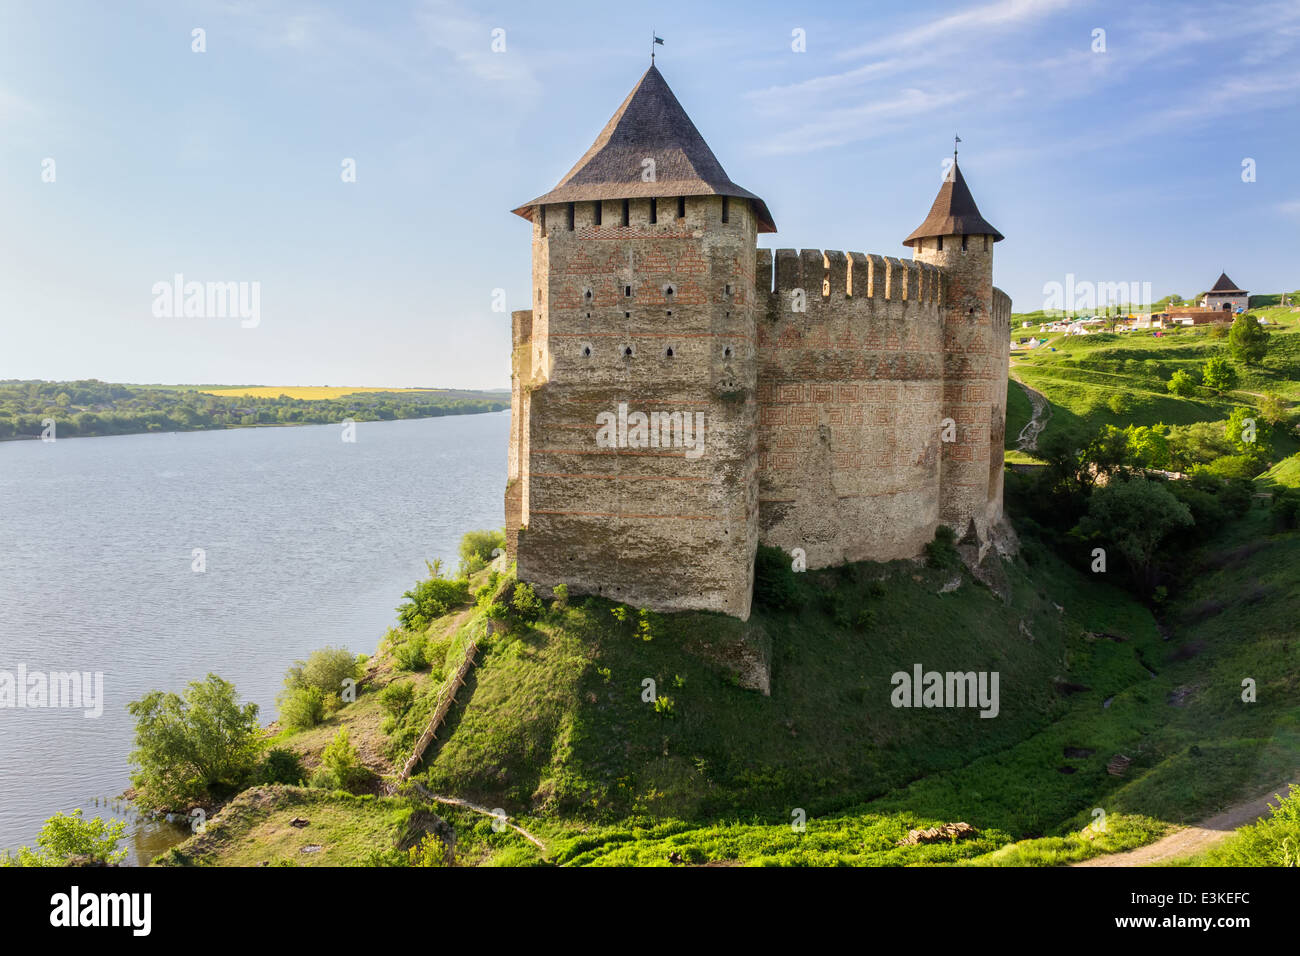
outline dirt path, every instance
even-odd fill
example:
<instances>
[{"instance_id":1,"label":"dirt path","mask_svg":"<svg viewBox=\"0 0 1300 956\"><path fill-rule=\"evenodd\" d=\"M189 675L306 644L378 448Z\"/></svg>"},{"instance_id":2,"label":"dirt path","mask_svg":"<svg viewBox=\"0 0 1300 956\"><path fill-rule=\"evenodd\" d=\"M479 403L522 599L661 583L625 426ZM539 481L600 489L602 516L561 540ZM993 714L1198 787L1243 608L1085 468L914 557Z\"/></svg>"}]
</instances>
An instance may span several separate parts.
<instances>
[{"instance_id":1,"label":"dirt path","mask_svg":"<svg viewBox=\"0 0 1300 956\"><path fill-rule=\"evenodd\" d=\"M1133 850L1100 856L1075 864L1077 866L1102 866L1107 867L1161 865L1204 851L1231 835L1235 829L1268 815L1268 804L1278 795L1286 795L1289 784L1283 783L1257 796L1228 808L1220 813L1197 824L1182 828L1156 842ZM1300 771L1290 779L1300 782Z\"/></svg>"},{"instance_id":2,"label":"dirt path","mask_svg":"<svg viewBox=\"0 0 1300 956\"><path fill-rule=\"evenodd\" d=\"M417 781L413 784L421 795L430 801L464 808L480 814L502 820L503 824L515 830L539 848L545 857L548 851L544 844L536 836L494 811L461 798L434 794Z\"/></svg>"},{"instance_id":3,"label":"dirt path","mask_svg":"<svg viewBox=\"0 0 1300 956\"><path fill-rule=\"evenodd\" d=\"M1015 379L1016 384L1025 392L1031 403L1032 411L1030 420L1022 429L1017 437L1017 449L1022 452L1028 452L1036 450L1037 437L1042 432L1051 416L1050 404L1044 395Z\"/></svg>"}]
</instances>

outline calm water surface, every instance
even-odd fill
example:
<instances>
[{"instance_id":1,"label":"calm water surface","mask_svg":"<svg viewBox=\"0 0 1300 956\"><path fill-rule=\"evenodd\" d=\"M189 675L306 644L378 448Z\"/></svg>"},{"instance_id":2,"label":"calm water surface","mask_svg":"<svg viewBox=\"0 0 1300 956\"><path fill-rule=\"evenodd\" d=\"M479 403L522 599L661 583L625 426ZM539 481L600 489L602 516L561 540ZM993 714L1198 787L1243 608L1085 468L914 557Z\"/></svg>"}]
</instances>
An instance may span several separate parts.
<instances>
[{"instance_id":1,"label":"calm water surface","mask_svg":"<svg viewBox=\"0 0 1300 956\"><path fill-rule=\"evenodd\" d=\"M331 644L370 654L394 618L401 594L425 573L424 560L440 557L454 569L459 538L466 530L502 526L509 412L356 425L356 443L342 442L340 426L310 426L0 443L0 670L104 672L103 715L90 720L77 710L0 708L0 849L32 843L43 821L56 811L83 807L86 815L132 816L112 798L127 788L133 724L125 706L153 689L181 691L186 683L213 671L229 681L271 721L285 668L314 649ZM177 832L165 822L133 821L130 844L137 863L173 843ZM205 551L206 571L192 571L196 547Z\"/></svg>"}]
</instances>

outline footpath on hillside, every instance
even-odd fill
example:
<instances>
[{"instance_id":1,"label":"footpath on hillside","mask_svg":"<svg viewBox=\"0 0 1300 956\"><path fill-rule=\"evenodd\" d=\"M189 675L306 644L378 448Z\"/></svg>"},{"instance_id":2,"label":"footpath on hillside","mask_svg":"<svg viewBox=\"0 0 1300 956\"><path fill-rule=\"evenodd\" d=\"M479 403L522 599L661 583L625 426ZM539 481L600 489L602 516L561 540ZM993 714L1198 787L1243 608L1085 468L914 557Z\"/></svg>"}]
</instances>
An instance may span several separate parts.
<instances>
[{"instance_id":1,"label":"footpath on hillside","mask_svg":"<svg viewBox=\"0 0 1300 956\"><path fill-rule=\"evenodd\" d=\"M1099 856L1072 865L1109 867L1163 865L1205 851L1228 837L1239 827L1252 823L1268 815L1270 801L1287 794L1290 784L1284 783L1262 794L1239 803L1201 822L1181 829L1153 843L1129 851ZM1300 781L1300 772L1291 775L1292 781Z\"/></svg>"}]
</instances>

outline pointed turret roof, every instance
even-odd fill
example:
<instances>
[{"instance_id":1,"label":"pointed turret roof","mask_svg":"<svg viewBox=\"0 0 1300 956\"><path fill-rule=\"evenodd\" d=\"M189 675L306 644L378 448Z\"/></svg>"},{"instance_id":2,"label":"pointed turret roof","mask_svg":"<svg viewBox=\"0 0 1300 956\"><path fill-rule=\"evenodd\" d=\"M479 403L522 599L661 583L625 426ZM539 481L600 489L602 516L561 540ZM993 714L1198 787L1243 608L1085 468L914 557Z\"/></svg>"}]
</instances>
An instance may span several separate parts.
<instances>
[{"instance_id":1,"label":"pointed turret roof","mask_svg":"<svg viewBox=\"0 0 1300 956\"><path fill-rule=\"evenodd\" d=\"M1226 275L1226 273L1221 273L1221 275L1210 291L1212 293L1244 293L1247 291L1237 287Z\"/></svg>"},{"instance_id":2,"label":"pointed turret roof","mask_svg":"<svg viewBox=\"0 0 1300 956\"><path fill-rule=\"evenodd\" d=\"M980 213L958 165L955 154L951 174L943 183L925 221L903 241L903 245L911 247L917 240L947 235L976 235L985 234L993 236L995 242L1004 238Z\"/></svg>"},{"instance_id":3,"label":"pointed turret roof","mask_svg":"<svg viewBox=\"0 0 1300 956\"><path fill-rule=\"evenodd\" d=\"M775 225L764 201L731 181L655 66L651 65L584 155L553 190L512 211L531 221L534 208L542 204L590 200L708 195L732 196L752 201L759 232L776 232ZM642 182L645 159L654 159L655 182Z\"/></svg>"}]
</instances>

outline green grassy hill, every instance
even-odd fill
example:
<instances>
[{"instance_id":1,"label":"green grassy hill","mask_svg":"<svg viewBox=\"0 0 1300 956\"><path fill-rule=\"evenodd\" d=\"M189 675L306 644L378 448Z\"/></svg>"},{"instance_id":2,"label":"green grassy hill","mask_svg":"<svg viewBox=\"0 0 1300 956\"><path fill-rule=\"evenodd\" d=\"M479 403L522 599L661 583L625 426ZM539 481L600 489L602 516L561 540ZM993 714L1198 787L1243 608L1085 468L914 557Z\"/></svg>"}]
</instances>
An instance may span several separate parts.
<instances>
[{"instance_id":1,"label":"green grassy hill","mask_svg":"<svg viewBox=\"0 0 1300 956\"><path fill-rule=\"evenodd\" d=\"M1208 328L1168 330L1158 338L1144 331L1069 336L1018 329L1019 316L1013 316L1011 377L1045 394L1052 403L1052 418L1045 433L1073 428L1093 434L1101 425L1178 425L1226 419L1236 406L1258 407L1265 393L1275 394L1286 403L1300 403L1300 311L1289 306L1254 309L1256 316L1269 319L1270 350L1260 367L1234 363L1240 379L1236 388L1219 396L1202 388L1191 398L1170 394L1167 384L1174 371L1198 372L1210 356L1230 356L1226 338L1215 338ZM1007 448L1014 448L1018 431L1028 419L1028 406L1019 404L1024 395L1013 384L1008 394ZM1288 429L1273 435L1278 457L1300 452L1300 440ZM1050 339L1047 345L1031 350L1016 347L1016 340L1028 333Z\"/></svg>"},{"instance_id":2,"label":"green grassy hill","mask_svg":"<svg viewBox=\"0 0 1300 956\"><path fill-rule=\"evenodd\" d=\"M962 572L907 563L865 564L797 576L801 610L759 609L748 624L708 613L651 616L647 641L634 613L621 623L606 600L545 609L536 621L486 635L487 603L451 612L428 628L428 667L411 674L395 666L395 652L417 636L395 631L369 666L360 697L319 728L278 738L314 759L338 726L347 725L371 768L392 778L471 636L481 635L478 663L415 777L427 790L502 810L546 843L545 855L512 831L495 832L489 818L446 806L430 807L408 789L382 799L275 787L249 791L169 860L202 864L383 862L412 842L411 814L435 812L456 827L466 853L460 863L582 865L704 863L780 864L1055 863L1137 846L1280 778L1300 764L1300 653L1293 622L1300 617L1300 533L1272 534L1266 512L1259 508L1188 560L1198 581L1167 610L1165 634L1128 593L1068 567L1033 540L1006 566L1007 601ZM973 709L893 708L890 676L916 663L927 669L1000 672L1000 713L985 720ZM413 679L421 694L407 719L387 726L377 702L384 685ZM976 828L969 838L900 845L910 831L960 822ZM770 696L743 688L737 675L764 658L770 665ZM1106 764L1119 753L1133 760L1124 776L1109 775ZM1258 703L1240 701L1245 677L1257 681ZM670 707L642 700L647 677ZM310 828L289 832L295 815L310 818ZM1092 831L1098 808L1105 813L1106 831Z\"/></svg>"}]
</instances>

